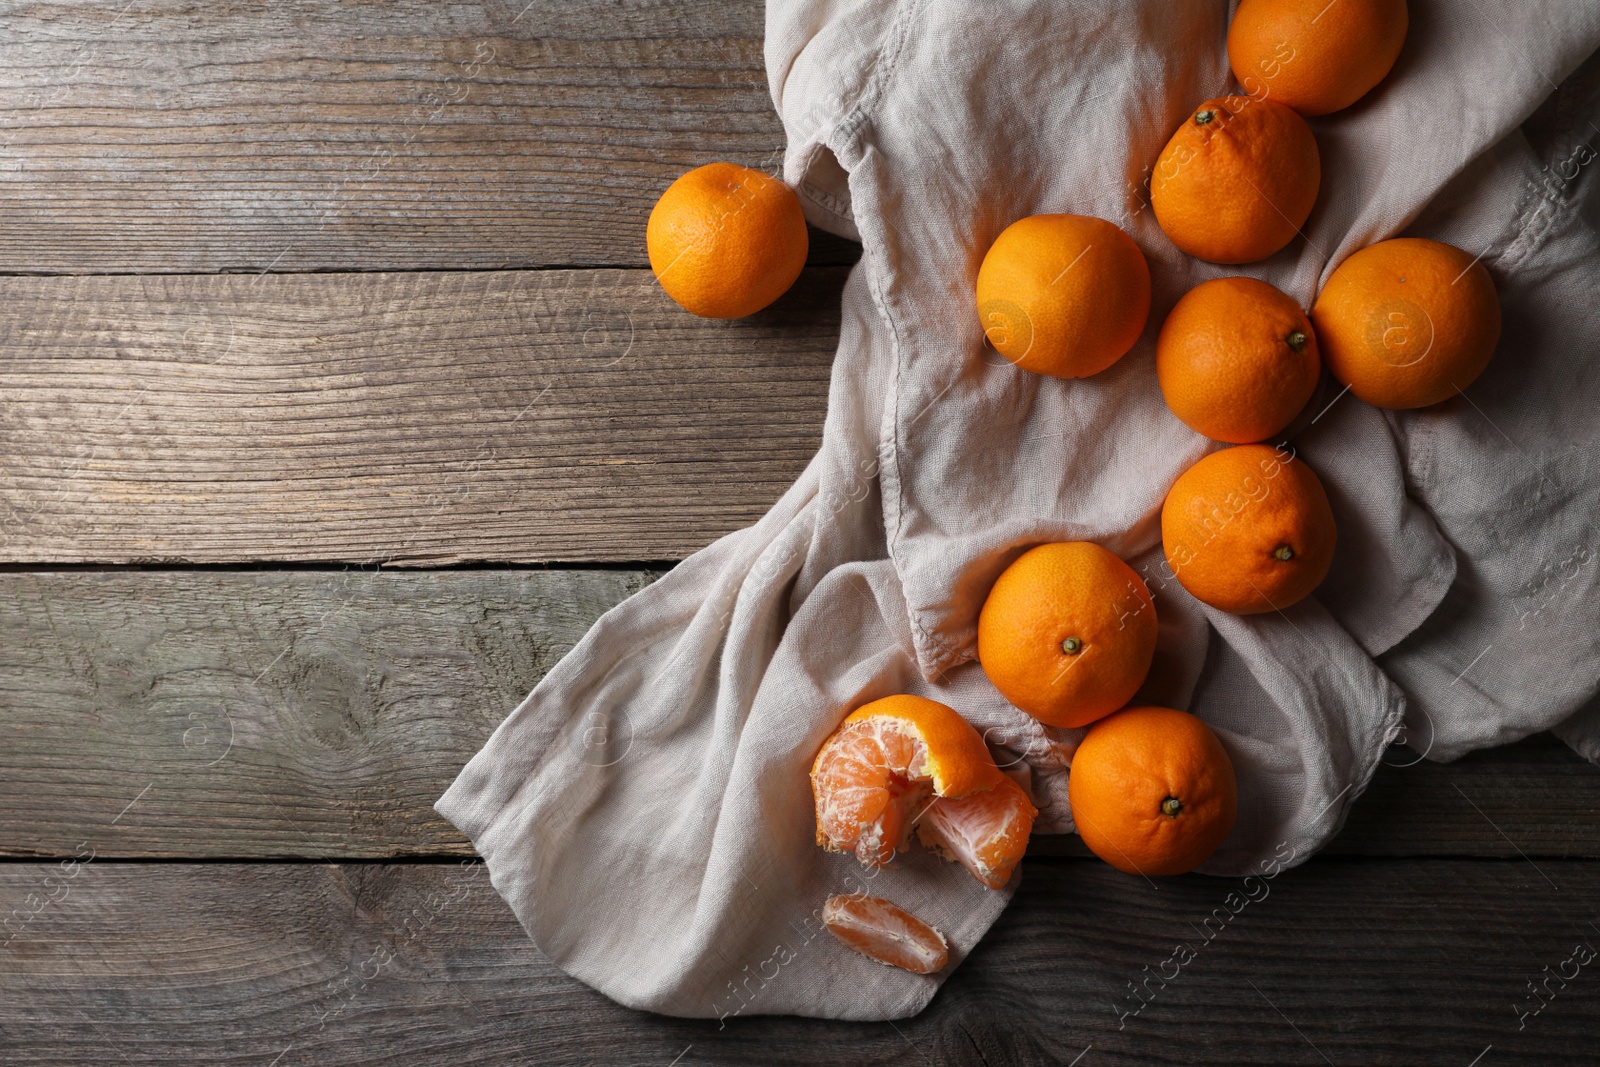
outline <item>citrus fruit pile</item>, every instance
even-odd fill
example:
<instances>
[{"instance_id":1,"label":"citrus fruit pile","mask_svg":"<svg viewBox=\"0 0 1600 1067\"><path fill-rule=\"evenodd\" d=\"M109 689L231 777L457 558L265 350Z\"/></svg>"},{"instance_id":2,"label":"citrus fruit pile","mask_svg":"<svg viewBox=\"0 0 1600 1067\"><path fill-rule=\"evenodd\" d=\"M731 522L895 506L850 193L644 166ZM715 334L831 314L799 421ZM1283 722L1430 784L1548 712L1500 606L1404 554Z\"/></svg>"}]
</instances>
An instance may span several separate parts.
<instances>
[{"instance_id":1,"label":"citrus fruit pile","mask_svg":"<svg viewBox=\"0 0 1600 1067\"><path fill-rule=\"evenodd\" d=\"M1436 405L1468 387L1485 368L1498 342L1501 308L1487 269L1461 249L1421 238L1397 238L1353 252L1330 275L1308 311L1266 281L1241 275L1205 281L1181 297L1166 316L1155 343L1157 383L1173 417L1221 446L1177 477L1159 516L1164 556L1183 589L1211 608L1239 615L1282 611L1311 594L1328 573L1337 539L1332 508L1317 474L1285 444L1267 445L1302 417L1324 368L1361 402L1394 410ZM1199 718L1177 709L1130 705L1151 670L1157 638L1156 608L1145 584L1125 562L1098 544L1079 542L1033 546L1000 573L979 613L976 655L987 678L1009 703L1051 728L1087 728L1072 760L1067 791L1076 829L1091 851L1119 870L1146 876L1180 874L1203 864L1231 832L1237 809L1236 779L1223 743ZM1205 100L1189 111L1151 167L1149 200L1160 229L1180 252L1215 264L1249 264L1276 255L1302 235L1323 183L1317 138L1305 119L1350 107L1386 77L1403 48L1409 20L1404 0L1240 0L1227 34L1227 56L1241 91ZM917 839L993 890L1006 886L1025 849L1036 811L1025 790L996 766L982 739L957 711L935 701L902 694L873 701L849 714L818 752L811 772L818 844L880 869ZM986 342L1020 370L1067 380L1099 375L1132 349L1146 330L1152 287L1148 263L1134 239L1110 221L1081 215L1041 214L1013 221L991 242L974 279L978 322ZM795 281L807 256L807 234L798 198L784 184L757 171L720 162L694 170L673 182L650 215L647 238L651 266L669 296L698 316L739 317L765 308ZM923 974L946 966L948 950L941 933L889 901L856 893L830 897L822 921L843 943L881 962Z\"/></svg>"}]
</instances>

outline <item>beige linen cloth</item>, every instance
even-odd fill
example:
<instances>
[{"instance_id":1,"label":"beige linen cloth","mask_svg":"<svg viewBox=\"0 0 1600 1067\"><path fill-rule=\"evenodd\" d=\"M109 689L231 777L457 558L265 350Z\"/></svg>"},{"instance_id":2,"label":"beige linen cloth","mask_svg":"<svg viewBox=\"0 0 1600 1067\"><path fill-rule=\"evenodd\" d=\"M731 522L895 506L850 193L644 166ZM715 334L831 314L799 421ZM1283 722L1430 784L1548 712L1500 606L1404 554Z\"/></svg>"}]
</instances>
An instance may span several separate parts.
<instances>
[{"instance_id":1,"label":"beige linen cloth","mask_svg":"<svg viewBox=\"0 0 1600 1067\"><path fill-rule=\"evenodd\" d=\"M1409 38L1391 77L1354 108L1313 122L1324 164L1320 199L1302 237L1267 262L1220 268L1180 255L1155 224L1143 185L1160 148L1196 103L1230 90L1223 1L769 0L766 51L771 90L789 138L784 170L816 226L861 240L865 253L849 277L822 448L797 482L758 524L717 541L605 616L502 725L437 805L471 837L529 935L563 969L626 1005L690 1017L782 1013L853 1019L899 1018L921 1010L942 980L883 968L821 934L816 915L827 895L863 889L896 901L945 931L956 967L1010 899L917 848L878 875L815 847L807 771L814 753L848 709L901 690L940 699L967 715L1033 791L1044 832L1071 830L1064 782L1078 731L1048 731L1001 700L973 661L975 617L991 580L1028 545L1093 539L1133 562L1153 590L1163 637L1145 699L1194 710L1219 732L1239 774L1240 821L1205 872L1239 876L1287 855L1300 862L1332 836L1394 740L1440 760L1552 727L1590 760L1600 757L1600 712L1581 710L1600 680L1600 615L1594 523L1600 510L1600 253L1594 152L1600 138L1600 2L1575 0L1414 0ZM1173 478L1213 447L1168 414L1153 372L1153 338L1176 297L1206 278L1243 273L1269 281L1309 307L1319 286L1350 251L1402 232L1445 240L1482 257L1501 294L1506 328L1495 361L1464 394L1428 410L1390 414L1366 406L1328 380L1287 436L1325 481L1339 524L1340 552L1320 592L1283 613L1237 618L1199 606L1160 563L1158 509ZM1013 220L1042 211L1098 215L1126 228L1150 259L1155 303L1142 342L1108 372L1065 382L1019 371L984 344L972 299L975 271L994 237Z\"/></svg>"}]
</instances>

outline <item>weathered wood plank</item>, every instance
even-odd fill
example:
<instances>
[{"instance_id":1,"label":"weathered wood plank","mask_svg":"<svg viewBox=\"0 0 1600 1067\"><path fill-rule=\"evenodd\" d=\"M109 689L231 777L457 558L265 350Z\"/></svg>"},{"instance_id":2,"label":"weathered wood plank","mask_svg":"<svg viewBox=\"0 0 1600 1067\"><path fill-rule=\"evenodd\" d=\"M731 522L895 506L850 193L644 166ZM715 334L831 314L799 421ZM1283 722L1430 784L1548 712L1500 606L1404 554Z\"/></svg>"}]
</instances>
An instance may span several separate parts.
<instances>
[{"instance_id":1,"label":"weathered wood plank","mask_svg":"<svg viewBox=\"0 0 1600 1067\"><path fill-rule=\"evenodd\" d=\"M466 840L430 810L433 802L501 720L602 612L653 577L641 571L499 570L388 573L345 571L0 573L0 856L65 856L86 839L103 854L126 857L326 857L364 859L472 853ZM1385 767L1329 852L1372 855L1600 856L1600 773L1546 736L1446 766ZM1076 838L1040 837L1034 854L1084 854ZM1396 749L1396 764L1415 757Z\"/></svg>"},{"instance_id":2,"label":"weathered wood plank","mask_svg":"<svg viewBox=\"0 0 1600 1067\"><path fill-rule=\"evenodd\" d=\"M845 268L816 268L772 308L746 321L716 322L691 317L662 293L648 270L0 279L0 558L18 562L229 562L268 559L440 564L465 560L558 561L678 559L761 516L804 468L819 444Z\"/></svg>"},{"instance_id":3,"label":"weathered wood plank","mask_svg":"<svg viewBox=\"0 0 1600 1067\"><path fill-rule=\"evenodd\" d=\"M1269 880L1162 879L1158 887L1083 860L1028 861L1017 900L922 1015L896 1024L838 1024L783 1018L736 1017L720 1030L717 1021L668 1019L622 1009L561 974L530 944L482 875L450 866L119 865L93 860L64 873L57 865L0 865L0 907L12 923L0 952L0 1042L7 1065L219 1063L297 1065L483 1063L918 1065L1149 1064L1468 1064L1519 1061L1555 1065L1590 1064L1600 1008L1593 972L1570 963L1575 945L1600 943L1585 905L1600 892L1600 864L1590 861L1318 860ZM1559 971L1541 1002L1527 989ZM829 941L814 941L792 951L837 951ZM1193 957L1171 963L1180 943Z\"/></svg>"},{"instance_id":4,"label":"weathered wood plank","mask_svg":"<svg viewBox=\"0 0 1600 1067\"><path fill-rule=\"evenodd\" d=\"M674 177L719 158L776 172L785 140L764 80L760 0L629 1L619 4L494 0L479 4L306 0L266 5L216 1L200 10L179 0L9 5L0 73L0 272L166 272L356 270L645 265L644 222L655 199ZM816 262L851 262L858 247L816 234Z\"/></svg>"},{"instance_id":5,"label":"weathered wood plank","mask_svg":"<svg viewBox=\"0 0 1600 1067\"><path fill-rule=\"evenodd\" d=\"M501 720L602 612L651 579L646 571L445 572L80 573L0 574L0 714L6 743L0 746L0 850L9 855L64 855L98 828L98 851L123 856L213 857L246 856L375 857L421 853L472 853L467 841L430 806Z\"/></svg>"}]
</instances>

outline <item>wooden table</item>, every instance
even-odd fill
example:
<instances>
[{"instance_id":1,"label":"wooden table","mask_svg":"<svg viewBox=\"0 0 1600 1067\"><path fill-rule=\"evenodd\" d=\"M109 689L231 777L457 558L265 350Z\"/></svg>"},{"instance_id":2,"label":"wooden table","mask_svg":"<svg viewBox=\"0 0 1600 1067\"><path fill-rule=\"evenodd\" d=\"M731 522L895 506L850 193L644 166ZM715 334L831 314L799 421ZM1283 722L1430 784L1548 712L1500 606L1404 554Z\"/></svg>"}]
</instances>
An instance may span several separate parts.
<instances>
[{"instance_id":1,"label":"wooden table","mask_svg":"<svg viewBox=\"0 0 1600 1067\"><path fill-rule=\"evenodd\" d=\"M1239 884L1194 876L1149 884L1117 874L1065 839L1038 841L1012 908L921 1017L891 1026L740 1017L726 1026L621 1009L559 972L531 945L431 803L491 730L600 613L712 538L758 518L818 446L843 273L860 250L820 237L797 290L751 321L699 322L669 303L646 270L642 226L653 199L676 173L713 159L772 167L783 145L761 70L762 10L757 0L573 3L111 1L16 5L4 16L0 228L0 560L0 1063L21 1064L1005 1064L1592 1064L1600 1009L1594 968L1572 975L1574 946L1600 944L1600 775L1547 736L1440 767L1398 748L1331 848L1237 906Z\"/></svg>"}]
</instances>

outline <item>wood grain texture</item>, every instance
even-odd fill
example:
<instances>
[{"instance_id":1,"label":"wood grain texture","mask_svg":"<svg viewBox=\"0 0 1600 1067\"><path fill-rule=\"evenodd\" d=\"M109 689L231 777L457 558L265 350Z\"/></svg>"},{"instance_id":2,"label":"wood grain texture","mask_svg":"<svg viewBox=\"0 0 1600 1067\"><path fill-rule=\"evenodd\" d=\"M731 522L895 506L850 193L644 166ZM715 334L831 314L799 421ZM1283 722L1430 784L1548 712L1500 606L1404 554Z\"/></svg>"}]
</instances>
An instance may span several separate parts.
<instances>
[{"instance_id":1,"label":"wood grain texture","mask_svg":"<svg viewBox=\"0 0 1600 1067\"><path fill-rule=\"evenodd\" d=\"M504 717L605 610L652 578L641 571L429 572L406 574L345 572L0 574L0 714L0 838L5 855L68 855L78 842L93 836L102 855L181 857L275 856L372 858L421 853L473 854L465 838L430 809L433 802Z\"/></svg>"},{"instance_id":2,"label":"wood grain texture","mask_svg":"<svg viewBox=\"0 0 1600 1067\"><path fill-rule=\"evenodd\" d=\"M265 559L440 564L479 559L524 562L677 559L760 517L802 471L819 445L845 268L816 268L770 309L737 323L697 319L670 302L647 270L0 279L0 558L20 562L233 562Z\"/></svg>"},{"instance_id":3,"label":"wood grain texture","mask_svg":"<svg viewBox=\"0 0 1600 1067\"><path fill-rule=\"evenodd\" d=\"M1099 1064L1444 1064L1493 1064L1590 1065L1600 1008L1593 962L1536 1002L1526 986L1558 971L1580 943L1600 944L1586 906L1600 891L1600 864L1588 861L1319 860L1264 881L1166 878L1156 887L1093 862L1028 860L1018 898L920 1016L896 1023L846 1024L757 1016L759 992L743 1016L726 1021L670 1019L626 1010L563 975L529 942L479 869L448 866L110 864L0 865L0 908L12 923L0 939L0 1043L7 1066L195 1063L407 1067L467 1060L480 1064L972 1065ZM796 952L842 952L829 939L792 946ZM1180 966L1170 962L1181 943L1193 956ZM1130 982L1146 990L1137 1015Z\"/></svg>"},{"instance_id":4,"label":"wood grain texture","mask_svg":"<svg viewBox=\"0 0 1600 1067\"><path fill-rule=\"evenodd\" d=\"M459 6L404 0L185 3L180 0L105 0L88 4L45 2L8 8L0 74L0 272L82 273L446 269L564 266L645 266L644 223L658 194L684 170L719 159L778 172L785 138L768 91L762 58L763 8L759 0L631 0L603 5L563 0L496 0ZM852 262L859 247L818 233L814 262Z\"/></svg>"},{"instance_id":5,"label":"wood grain texture","mask_svg":"<svg viewBox=\"0 0 1600 1067\"><path fill-rule=\"evenodd\" d=\"M352 571L0 573L0 842L0 856L69 856L80 841L116 857L369 859L472 854L468 842L430 806L498 724L601 613L653 578L647 571L495 570L396 573ZM1385 766L1328 852L1338 855L1600 856L1600 772L1547 736L1445 765ZM1039 837L1035 855L1085 855L1076 837ZM1388 756L1398 765L1415 757L1399 748Z\"/></svg>"}]
</instances>

